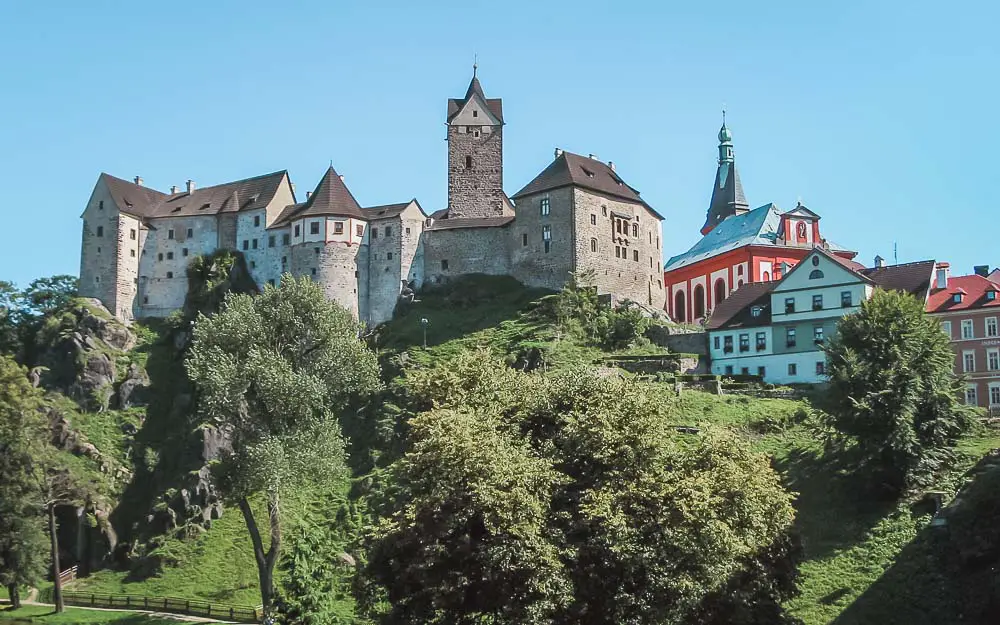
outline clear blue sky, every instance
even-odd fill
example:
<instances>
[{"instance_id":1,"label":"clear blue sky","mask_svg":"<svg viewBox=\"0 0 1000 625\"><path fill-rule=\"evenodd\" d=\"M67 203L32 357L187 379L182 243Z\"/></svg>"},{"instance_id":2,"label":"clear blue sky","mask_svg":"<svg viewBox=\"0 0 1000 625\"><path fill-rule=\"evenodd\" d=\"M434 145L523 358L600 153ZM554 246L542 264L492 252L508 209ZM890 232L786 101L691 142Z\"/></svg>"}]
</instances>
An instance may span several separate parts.
<instances>
[{"instance_id":1,"label":"clear blue sky","mask_svg":"<svg viewBox=\"0 0 1000 625\"><path fill-rule=\"evenodd\" d=\"M101 170L126 179L139 175L159 190L192 178L202 186L288 168L300 196L313 187L331 159L363 206L417 198L428 212L446 205L445 99L464 96L476 52L486 95L505 99L505 189L512 194L549 163L554 146L616 162L619 173L664 215L664 256L682 252L697 240L712 187L721 107L727 105L738 167L750 203L793 208L798 197L821 216L825 236L857 251L867 265L877 252L891 260L893 241L898 241L899 262L935 257L966 273L976 264L1000 263L996 250L997 126L993 123L1000 55L997 3L931 2L609 2L605 0L474 2L395 1L235 2L0 1L0 167L4 190L0 277L23 285L37 276L78 272L81 211Z\"/></svg>"}]
</instances>

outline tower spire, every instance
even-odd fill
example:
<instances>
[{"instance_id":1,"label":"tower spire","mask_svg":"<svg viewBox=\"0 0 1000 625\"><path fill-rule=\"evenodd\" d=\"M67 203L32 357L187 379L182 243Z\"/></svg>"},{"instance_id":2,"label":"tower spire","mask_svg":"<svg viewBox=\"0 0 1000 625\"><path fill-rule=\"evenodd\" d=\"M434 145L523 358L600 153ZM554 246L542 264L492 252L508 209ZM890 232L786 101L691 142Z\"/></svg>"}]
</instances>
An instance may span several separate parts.
<instances>
[{"instance_id":1,"label":"tower spire","mask_svg":"<svg viewBox=\"0 0 1000 625\"><path fill-rule=\"evenodd\" d=\"M723 122L718 134L718 168L709 208L707 212L706 221L701 230L702 235L706 235L725 219L732 216L748 212L748 206L735 164L733 150L732 135L726 124L726 111L723 107Z\"/></svg>"},{"instance_id":2,"label":"tower spire","mask_svg":"<svg viewBox=\"0 0 1000 625\"><path fill-rule=\"evenodd\" d=\"M474 54L473 74L473 78L477 78L478 60L478 53Z\"/></svg>"}]
</instances>

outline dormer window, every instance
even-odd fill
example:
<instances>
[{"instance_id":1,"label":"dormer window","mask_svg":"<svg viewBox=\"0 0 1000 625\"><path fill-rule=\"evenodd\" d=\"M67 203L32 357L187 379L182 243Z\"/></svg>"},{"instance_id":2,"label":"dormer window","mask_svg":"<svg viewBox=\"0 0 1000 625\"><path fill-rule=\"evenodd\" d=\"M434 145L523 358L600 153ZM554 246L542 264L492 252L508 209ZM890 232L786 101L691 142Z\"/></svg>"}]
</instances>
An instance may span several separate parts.
<instances>
[{"instance_id":1,"label":"dormer window","mask_svg":"<svg viewBox=\"0 0 1000 625\"><path fill-rule=\"evenodd\" d=\"M996 297L996 291L992 290L988 290L987 292L986 290L986 300L989 301L994 301Z\"/></svg>"},{"instance_id":2,"label":"dormer window","mask_svg":"<svg viewBox=\"0 0 1000 625\"><path fill-rule=\"evenodd\" d=\"M961 303L963 299L963 294L961 293L955 293L952 298L954 303Z\"/></svg>"},{"instance_id":3,"label":"dormer window","mask_svg":"<svg viewBox=\"0 0 1000 625\"><path fill-rule=\"evenodd\" d=\"M762 312L762 307L760 306L753 306L751 309L751 316L755 318L761 317L760 316Z\"/></svg>"}]
</instances>

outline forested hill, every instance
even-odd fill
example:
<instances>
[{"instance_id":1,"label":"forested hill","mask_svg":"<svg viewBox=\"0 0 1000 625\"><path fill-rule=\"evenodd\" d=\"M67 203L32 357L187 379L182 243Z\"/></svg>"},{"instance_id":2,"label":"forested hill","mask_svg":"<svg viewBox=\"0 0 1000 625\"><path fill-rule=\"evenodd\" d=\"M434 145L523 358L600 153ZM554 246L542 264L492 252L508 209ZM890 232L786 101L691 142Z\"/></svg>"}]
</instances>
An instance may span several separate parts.
<instances>
[{"instance_id":1,"label":"forested hill","mask_svg":"<svg viewBox=\"0 0 1000 625\"><path fill-rule=\"evenodd\" d=\"M632 375L609 364L608 356L664 354L645 337L651 321L635 308L605 309L589 289L572 284L557 294L525 288L508 277L471 276L424 292L400 306L396 318L363 337L380 365L381 389L352 399L337 416L346 441L346 473L299 484L282 499L283 550L276 569L280 612L289 622L350 623L456 622L454 614L481 614L485 623L904 623L908 625L1000 622L1000 590L994 564L1000 560L999 432L981 423L962 433L939 467L898 495L880 491L857 469L856 447L835 444L822 390L808 390L795 400L677 390L673 374ZM96 302L64 297L8 323L3 348L36 387L57 466L73 477L72 497L56 508L63 568L78 564L81 575L71 589L142 596L183 597L236 606L260 604L257 567L244 518L212 473L228 442L199 412L200 394L185 371L199 314L214 314L228 291L252 293L238 254L198 260L187 307L172 318L121 325ZM266 518L265 500L257 495L249 500L260 518ZM945 507L932 524L937 500Z\"/></svg>"}]
</instances>

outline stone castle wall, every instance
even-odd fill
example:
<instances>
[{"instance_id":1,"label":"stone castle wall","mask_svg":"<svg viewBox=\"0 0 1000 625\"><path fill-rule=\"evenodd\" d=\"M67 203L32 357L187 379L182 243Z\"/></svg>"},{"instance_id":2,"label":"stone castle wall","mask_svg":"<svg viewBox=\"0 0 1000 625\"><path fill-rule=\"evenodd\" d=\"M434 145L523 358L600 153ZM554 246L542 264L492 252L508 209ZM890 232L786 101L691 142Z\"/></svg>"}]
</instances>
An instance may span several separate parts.
<instances>
[{"instance_id":1,"label":"stone castle wall","mask_svg":"<svg viewBox=\"0 0 1000 625\"><path fill-rule=\"evenodd\" d=\"M291 246L290 261L291 273L296 276L310 276L322 286L326 296L351 312L355 317L359 317L359 280L361 272L359 268L366 264L367 248L361 245L337 242L312 242ZM364 279L367 280L367 271Z\"/></svg>"},{"instance_id":2,"label":"stone castle wall","mask_svg":"<svg viewBox=\"0 0 1000 625\"><path fill-rule=\"evenodd\" d=\"M510 228L504 227L463 228L425 231L423 244L424 252L424 283L437 284L460 275L475 273L494 275L511 275L510 254Z\"/></svg>"},{"instance_id":3,"label":"stone castle wall","mask_svg":"<svg viewBox=\"0 0 1000 625\"><path fill-rule=\"evenodd\" d=\"M363 319L371 323L379 323L391 318L400 292L401 284L402 242L402 222L398 217L370 222L368 232L368 264L367 313Z\"/></svg>"},{"instance_id":4,"label":"stone castle wall","mask_svg":"<svg viewBox=\"0 0 1000 625\"><path fill-rule=\"evenodd\" d=\"M117 274L120 257L118 250L119 228L119 212L113 199L103 181L99 181L93 192L83 213L79 291L81 296L99 299L109 310L119 314L120 310L118 303L123 297L117 292ZM128 316L122 318L130 318L132 313L129 309Z\"/></svg>"},{"instance_id":5,"label":"stone castle wall","mask_svg":"<svg viewBox=\"0 0 1000 625\"><path fill-rule=\"evenodd\" d=\"M505 198L503 192L502 155L502 127L449 125L448 130L448 179L449 215L453 218L480 217L494 217L503 215Z\"/></svg>"},{"instance_id":6,"label":"stone castle wall","mask_svg":"<svg viewBox=\"0 0 1000 625\"><path fill-rule=\"evenodd\" d=\"M517 218L510 226L511 234L510 240L512 275L526 285L558 290L565 284L574 268L573 193L571 186L519 199L516 210ZM548 214L542 214L542 201L548 199ZM550 236L548 250L545 245L546 230Z\"/></svg>"}]
</instances>

